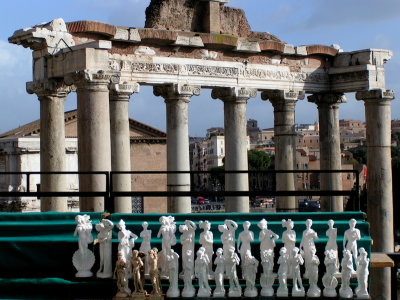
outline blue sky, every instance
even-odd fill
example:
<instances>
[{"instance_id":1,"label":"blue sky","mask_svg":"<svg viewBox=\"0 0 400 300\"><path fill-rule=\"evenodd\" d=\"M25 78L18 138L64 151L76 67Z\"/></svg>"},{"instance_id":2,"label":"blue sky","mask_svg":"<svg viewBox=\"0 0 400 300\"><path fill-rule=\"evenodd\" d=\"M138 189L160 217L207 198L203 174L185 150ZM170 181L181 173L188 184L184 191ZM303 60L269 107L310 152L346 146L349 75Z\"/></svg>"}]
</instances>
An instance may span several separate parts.
<instances>
[{"instance_id":1,"label":"blue sky","mask_svg":"<svg viewBox=\"0 0 400 300\"><path fill-rule=\"evenodd\" d=\"M346 51L370 48L391 49L395 56L386 64L386 87L394 90L400 100L400 0L303 0L231 0L228 5L243 8L254 31L265 31L276 35L286 42L295 45L318 44L338 44ZM15 0L2 2L0 13L0 99L2 106L0 113L0 132L4 132L39 118L39 103L35 95L27 95L24 83L31 80L31 50L8 44L7 39L15 30L62 17L65 21L88 20L96 20L123 26L144 27L144 11L150 1L146 0ZM203 89L200 97L193 97L189 107L189 128L191 136L204 136L206 128L223 125L223 106L221 101L211 99L209 90ZM153 97L151 88L147 87L131 98L129 113L131 117L165 131L165 107L163 99ZM260 128L273 127L273 110L269 102L264 102L259 98L248 101L248 118L258 119ZM348 103L340 105L340 117L364 120L364 112L363 103L354 100L354 95L348 94ZM315 105L303 100L296 105L296 123L314 123L317 118L317 110ZM400 101L397 99L392 102L392 118L400 119ZM70 95L66 102L66 110L76 109L76 96Z\"/></svg>"}]
</instances>

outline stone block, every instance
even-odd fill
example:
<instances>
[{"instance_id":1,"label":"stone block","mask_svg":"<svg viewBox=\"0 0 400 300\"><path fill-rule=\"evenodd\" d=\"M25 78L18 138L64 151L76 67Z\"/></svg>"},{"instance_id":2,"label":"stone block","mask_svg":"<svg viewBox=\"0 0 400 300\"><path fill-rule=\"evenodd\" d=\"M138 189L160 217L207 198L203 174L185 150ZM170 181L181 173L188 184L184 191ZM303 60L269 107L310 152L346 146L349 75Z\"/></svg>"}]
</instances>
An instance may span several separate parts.
<instances>
[{"instance_id":1,"label":"stone block","mask_svg":"<svg viewBox=\"0 0 400 300\"><path fill-rule=\"evenodd\" d=\"M257 53L261 52L260 46L258 42L252 42L244 40L238 40L237 47L236 45L235 51L240 52L253 53Z\"/></svg>"},{"instance_id":2,"label":"stone block","mask_svg":"<svg viewBox=\"0 0 400 300\"><path fill-rule=\"evenodd\" d=\"M200 36L187 36L179 35L176 40L174 44L175 45L180 46L199 47L204 47L203 41L202 40Z\"/></svg>"},{"instance_id":3,"label":"stone block","mask_svg":"<svg viewBox=\"0 0 400 300\"><path fill-rule=\"evenodd\" d=\"M261 51L272 51L280 53L283 53L285 48L285 44L283 44L283 43L271 40L263 40L265 41L260 41L259 43Z\"/></svg>"},{"instance_id":4,"label":"stone block","mask_svg":"<svg viewBox=\"0 0 400 300\"><path fill-rule=\"evenodd\" d=\"M308 52L307 54L307 46L298 46L300 47L295 47L296 53L297 55L306 56L307 56Z\"/></svg>"}]
</instances>

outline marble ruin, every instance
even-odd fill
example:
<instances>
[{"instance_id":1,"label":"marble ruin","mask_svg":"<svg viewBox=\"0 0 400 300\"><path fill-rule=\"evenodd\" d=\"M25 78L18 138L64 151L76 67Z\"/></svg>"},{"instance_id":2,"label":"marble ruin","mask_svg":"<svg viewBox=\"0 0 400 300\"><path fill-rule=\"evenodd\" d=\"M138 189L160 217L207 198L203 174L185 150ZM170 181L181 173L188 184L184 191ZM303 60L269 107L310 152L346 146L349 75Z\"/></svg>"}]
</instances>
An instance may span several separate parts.
<instances>
[{"instance_id":1,"label":"marble ruin","mask_svg":"<svg viewBox=\"0 0 400 300\"><path fill-rule=\"evenodd\" d=\"M69 93L76 92L78 100L78 171L129 171L128 108L130 96L140 92L140 86L153 86L155 95L164 98L167 112L167 171L189 171L188 122L188 108L191 98L200 94L203 89L212 89L212 98L223 101L225 125L225 170L247 170L246 129L246 104L260 93L263 100L269 100L274 108L277 170L292 170L294 162L294 114L297 101L305 97L318 107L320 124L321 170L341 170L339 140L339 106L346 101L345 94L355 92L357 100L365 102L368 152L368 203L374 251L389 252L393 250L393 219L390 140L390 111L394 93L386 89L384 65L391 59L392 51L379 49L368 49L344 52L337 46L314 45L294 46L268 33L253 32L242 10L226 6L227 0L176 1L168 0L152 0L146 12L145 28L124 27L93 21L78 21L66 23L61 19L18 30L9 38L9 42L32 49L33 58L33 77L26 90L37 95L40 101L41 123L41 171L65 171L64 101ZM226 191L248 191L248 174L226 174ZM169 191L190 191L190 174L169 174L167 180ZM81 191L101 191L105 185L104 178L94 175L80 175L79 181ZM177 213L191 213L190 197L169 197L167 211ZM41 191L63 191L65 183L60 176L47 174L41 177ZM248 196L226 197L226 212L249 212ZM338 172L321 174L321 190L341 190L341 176ZM380 293L388 295L390 290L390 270L377 270L373 281ZM80 197L80 211L104 211L104 200L100 197ZM321 199L323 210L342 211L342 196L326 196ZM277 190L294 190L294 178L292 173L282 173L277 178ZM42 200L44 210L62 211L66 205L61 198L47 197ZM130 177L123 174L115 178L114 185L116 191L131 191ZM295 197L285 196L278 199L278 208L289 210L295 208ZM131 207L124 197L118 197L114 204L114 212L130 212ZM287 255L292 256L292 248L287 248ZM230 250L224 246L224 253Z\"/></svg>"}]
</instances>

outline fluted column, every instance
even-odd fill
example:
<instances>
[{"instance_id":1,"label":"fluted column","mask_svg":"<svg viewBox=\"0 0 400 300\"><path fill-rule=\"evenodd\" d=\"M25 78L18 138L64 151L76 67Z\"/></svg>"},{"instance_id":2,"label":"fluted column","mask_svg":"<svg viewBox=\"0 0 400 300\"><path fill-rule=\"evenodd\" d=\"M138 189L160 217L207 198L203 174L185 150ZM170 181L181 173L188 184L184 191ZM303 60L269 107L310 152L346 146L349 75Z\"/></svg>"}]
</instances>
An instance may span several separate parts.
<instances>
[{"instance_id":1,"label":"fluted column","mask_svg":"<svg viewBox=\"0 0 400 300\"><path fill-rule=\"evenodd\" d=\"M139 92L139 85L135 83L133 84L124 83L122 84L110 84L110 119L111 141L111 171L131 171L130 139L129 118L128 106L131 95ZM113 190L123 192L131 191L131 174L114 174L112 179ZM114 213L132 213L132 204L131 197L114 197Z\"/></svg>"},{"instance_id":2,"label":"fluted column","mask_svg":"<svg viewBox=\"0 0 400 300\"><path fill-rule=\"evenodd\" d=\"M274 108L274 130L275 152L275 170L293 170L295 163L296 143L295 139L296 135L295 128L295 107L298 99L304 99L304 93L297 91L273 90L269 90L262 93L262 100L270 100ZM276 176L276 191L294 191L295 189L294 173L278 173ZM282 211L292 211L296 209L296 201L295 196L282 196L277 198L277 210Z\"/></svg>"},{"instance_id":3,"label":"fluted column","mask_svg":"<svg viewBox=\"0 0 400 300\"><path fill-rule=\"evenodd\" d=\"M394 98L394 93L390 90L386 91L380 89L356 93L357 100L363 100L365 104L365 109L367 137L367 165L368 169L367 178L367 182L368 220L371 226L371 234L373 241L372 250L375 252L394 252L393 211L392 178L391 153L391 102ZM372 269L371 290L372 299L390 299L390 269Z\"/></svg>"},{"instance_id":4,"label":"fluted column","mask_svg":"<svg viewBox=\"0 0 400 300\"><path fill-rule=\"evenodd\" d=\"M347 101L343 94L338 94L328 93L326 94L315 94L308 97L309 102L312 102L316 104L318 108L319 118L319 126L320 164L320 170L341 170L340 130L339 125L339 105ZM320 178L320 190L343 190L342 183L342 173L321 173ZM343 196L321 196L321 208L325 211L339 212L343 211Z\"/></svg>"},{"instance_id":5,"label":"fluted column","mask_svg":"<svg viewBox=\"0 0 400 300\"><path fill-rule=\"evenodd\" d=\"M78 167L79 171L111 171L111 156L110 125L109 92L108 88L112 75L102 71L94 72L86 70L77 73L72 76L77 89L78 127ZM79 174L79 183L80 191L105 191L106 185L106 179L104 175L86 174ZM99 212L104 211L104 197L80 197L80 210L90 212Z\"/></svg>"},{"instance_id":6,"label":"fluted column","mask_svg":"<svg viewBox=\"0 0 400 300\"><path fill-rule=\"evenodd\" d=\"M188 119L188 104L192 96L200 94L200 87L187 85L170 85L168 86L158 86L154 87L154 95L161 96L165 99L166 107L167 133L167 171L190 171L189 144ZM183 173L181 174L168 174L167 179L168 191L190 191L190 173ZM191 213L191 202L190 197L168 197L168 212L173 213Z\"/></svg>"},{"instance_id":7,"label":"fluted column","mask_svg":"<svg viewBox=\"0 0 400 300\"><path fill-rule=\"evenodd\" d=\"M221 99L224 103L224 119L225 141L225 171L248 171L247 136L247 125L246 104L249 99L256 97L257 90L244 88L218 88L212 90L212 99ZM225 174L225 191L249 191L248 173L228 174ZM236 196L234 197L225 197L225 212L249 212L249 196Z\"/></svg>"},{"instance_id":8,"label":"fluted column","mask_svg":"<svg viewBox=\"0 0 400 300\"><path fill-rule=\"evenodd\" d=\"M61 172L66 171L65 156L65 130L64 103L68 93L73 89L65 85L62 81L48 80L44 81L27 83L27 89L28 93L36 93L40 102L40 168L41 172ZM41 191L46 192L59 192L66 191L66 175L58 174L41 174ZM66 197L41 197L41 212L52 211L64 212L68 210Z\"/></svg>"}]
</instances>

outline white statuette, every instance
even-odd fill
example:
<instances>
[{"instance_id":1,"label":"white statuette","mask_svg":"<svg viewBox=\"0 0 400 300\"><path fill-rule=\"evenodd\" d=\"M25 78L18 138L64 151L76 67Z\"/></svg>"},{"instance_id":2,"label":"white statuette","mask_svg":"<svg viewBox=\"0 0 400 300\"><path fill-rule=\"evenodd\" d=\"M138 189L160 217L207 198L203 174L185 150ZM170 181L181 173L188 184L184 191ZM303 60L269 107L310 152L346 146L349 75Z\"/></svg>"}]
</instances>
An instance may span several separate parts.
<instances>
[{"instance_id":1,"label":"white statuette","mask_svg":"<svg viewBox=\"0 0 400 300\"><path fill-rule=\"evenodd\" d=\"M197 227L194 222L187 220L185 220L184 224L179 226L179 230L182 234L181 235L180 240L182 247L182 269L183 269L181 274L182 278L186 275L183 273L187 271L185 270L193 270L190 272L192 272L189 276L193 276L194 251L195 233L195 231ZM190 262L193 266L187 266ZM190 257L187 256L190 255Z\"/></svg>"},{"instance_id":2,"label":"white statuette","mask_svg":"<svg viewBox=\"0 0 400 300\"><path fill-rule=\"evenodd\" d=\"M349 229L345 231L343 238L343 249L349 250L352 254L353 256L353 260L355 263L358 256L358 254L357 241L361 239L360 229L355 228L357 222L354 218L349 221ZM353 267L352 274L355 274L354 268Z\"/></svg>"},{"instance_id":3,"label":"white statuette","mask_svg":"<svg viewBox=\"0 0 400 300\"><path fill-rule=\"evenodd\" d=\"M114 226L113 222L107 219L102 219L100 223L96 224L95 227L98 232L97 239L99 243L100 267L96 275L99 278L110 278L113 276L112 271L112 230Z\"/></svg>"},{"instance_id":4,"label":"white statuette","mask_svg":"<svg viewBox=\"0 0 400 300\"><path fill-rule=\"evenodd\" d=\"M260 282L262 288L260 294L262 296L266 297L270 297L274 295L274 290L272 286L273 286L275 279L275 275L277 274L273 274L274 260L274 251L271 249L267 249L262 252L261 256L262 260L263 272L261 275Z\"/></svg>"},{"instance_id":5,"label":"white statuette","mask_svg":"<svg viewBox=\"0 0 400 300\"><path fill-rule=\"evenodd\" d=\"M237 267L240 263L240 260L237 254L236 254L234 246L233 246L229 248L227 253L224 252L225 259L226 273L226 274L229 279L229 289L228 296L231 297L241 297L242 293L241 288L237 274Z\"/></svg>"},{"instance_id":6,"label":"white statuette","mask_svg":"<svg viewBox=\"0 0 400 300\"><path fill-rule=\"evenodd\" d=\"M182 297L189 298L193 298L195 295L195 289L193 286L192 281L194 273L194 268L193 255L192 250L186 250L187 252L185 256L188 261L184 264L183 274L184 288L181 293Z\"/></svg>"},{"instance_id":7,"label":"white statuette","mask_svg":"<svg viewBox=\"0 0 400 300\"><path fill-rule=\"evenodd\" d=\"M76 215L75 220L77 225L74 234L74 236L78 235L78 241L79 249L73 254L72 261L74 266L77 270L76 277L90 277L94 274L90 271L93 266L95 262L95 257L92 251L88 249L88 244L93 243L93 238L91 232L93 227L89 215Z\"/></svg>"},{"instance_id":8,"label":"white statuette","mask_svg":"<svg viewBox=\"0 0 400 300\"><path fill-rule=\"evenodd\" d=\"M369 299L370 297L368 291L368 280L369 272L368 268L370 260L369 261L368 255L365 249L360 247L359 252L359 256L357 259L357 278L358 286L355 291L357 298L362 299Z\"/></svg>"},{"instance_id":9,"label":"white statuette","mask_svg":"<svg viewBox=\"0 0 400 300\"><path fill-rule=\"evenodd\" d=\"M150 249L151 251L151 239L152 231L148 229L148 222L143 222L142 225L143 231L139 234L142 239L141 245L140 246L139 251L144 253L145 255L144 261L145 265L145 269L144 267L145 272L145 276L148 277L149 275L149 260L148 253Z\"/></svg>"},{"instance_id":10,"label":"white statuette","mask_svg":"<svg viewBox=\"0 0 400 300\"><path fill-rule=\"evenodd\" d=\"M180 292L178 286L179 261L179 256L172 248L166 258L168 263L169 273L169 283L170 285L166 293L167 297L172 298L176 298L180 296Z\"/></svg>"},{"instance_id":11,"label":"white statuette","mask_svg":"<svg viewBox=\"0 0 400 300\"><path fill-rule=\"evenodd\" d=\"M336 288L338 284L338 282L336 278L335 279L336 267L336 252L332 250L326 250L325 252L325 256L324 263L326 268L326 272L322 278L322 282L324 287L323 294L324 297L336 297L337 295Z\"/></svg>"},{"instance_id":12,"label":"white statuette","mask_svg":"<svg viewBox=\"0 0 400 300\"><path fill-rule=\"evenodd\" d=\"M115 297L118 298L122 298L129 297L131 293L131 290L129 289L128 282L129 278L128 271L128 265L124 258L124 254L122 252L118 252L118 259L116 263L114 274L114 279L117 279L117 289L118 289L117 293Z\"/></svg>"},{"instance_id":13,"label":"white statuette","mask_svg":"<svg viewBox=\"0 0 400 300\"><path fill-rule=\"evenodd\" d=\"M118 252L121 252L127 264L129 277L130 277L131 272L131 268L132 250L134 248L135 242L138 238L135 234L133 234L130 230L126 229L126 225L124 221L121 219L118 224L117 226L120 231L119 230L118 237L119 243L118 248Z\"/></svg>"},{"instance_id":14,"label":"white statuette","mask_svg":"<svg viewBox=\"0 0 400 300\"><path fill-rule=\"evenodd\" d=\"M254 234L253 232L249 230L251 224L248 220L243 223L243 229L244 229L239 235L237 241L237 247L239 254L240 252L241 263L242 277L244 280L245 268L245 257L248 251L249 252L251 257L251 244L254 240Z\"/></svg>"},{"instance_id":15,"label":"white statuette","mask_svg":"<svg viewBox=\"0 0 400 300\"><path fill-rule=\"evenodd\" d=\"M304 264L304 260L301 254L299 254L299 248L295 247L292 251L292 256L289 260L289 265L292 267L293 281L292 297L304 297L305 295L305 291L303 286L301 277L300 266Z\"/></svg>"},{"instance_id":16,"label":"white statuette","mask_svg":"<svg viewBox=\"0 0 400 300\"><path fill-rule=\"evenodd\" d=\"M245 254L244 258L245 262L244 265L242 264L244 272L244 276L243 276L246 281L246 287L244 292L244 296L249 298L258 296L258 292L256 287L255 287L257 272L259 262L253 255L252 257L251 253L249 249Z\"/></svg>"},{"instance_id":17,"label":"white statuette","mask_svg":"<svg viewBox=\"0 0 400 300\"><path fill-rule=\"evenodd\" d=\"M353 292L351 288L350 287L350 280L352 275L353 269L353 262L351 252L348 250L344 250L343 253L343 258L341 264L342 269L341 270L342 279L341 282L341 286L339 290L339 294L341 298L353 298Z\"/></svg>"},{"instance_id":18,"label":"white statuette","mask_svg":"<svg viewBox=\"0 0 400 300\"><path fill-rule=\"evenodd\" d=\"M309 278L309 270L312 257L314 249L316 251L315 243L314 241L318 239L318 236L316 232L311 228L312 224L312 220L307 218L306 223L306 230L303 231L302 239L300 245L299 249L300 247L301 254L304 258L305 264L305 269L304 278Z\"/></svg>"},{"instance_id":19,"label":"white statuette","mask_svg":"<svg viewBox=\"0 0 400 300\"><path fill-rule=\"evenodd\" d=\"M277 297L288 297L287 276L288 275L289 261L288 263L289 257L286 247L282 247L279 252L280 256L277 263L279 264L278 275L279 282L279 286L277 290Z\"/></svg>"},{"instance_id":20,"label":"white statuette","mask_svg":"<svg viewBox=\"0 0 400 300\"><path fill-rule=\"evenodd\" d=\"M230 248L236 249L235 248L235 232L238 227L237 223L231 220L225 220L223 225L218 225L218 230L222 233L221 238L221 239L223 246L223 251L224 255L229 255Z\"/></svg>"},{"instance_id":21,"label":"white statuette","mask_svg":"<svg viewBox=\"0 0 400 300\"><path fill-rule=\"evenodd\" d=\"M204 247L200 247L200 248L197 252L197 257L195 263L195 274L196 278L198 278L199 289L197 295L197 297L210 297L211 295L211 289L208 282L208 275L207 271L209 263L209 259L207 254L205 253L205 249Z\"/></svg>"},{"instance_id":22,"label":"white statuette","mask_svg":"<svg viewBox=\"0 0 400 300\"><path fill-rule=\"evenodd\" d=\"M216 287L213 294L213 297L225 297L224 278L225 267L224 263L223 250L222 248L218 248L216 252L216 256L217 256L214 262L216 266L214 274Z\"/></svg>"},{"instance_id":23,"label":"white statuette","mask_svg":"<svg viewBox=\"0 0 400 300\"><path fill-rule=\"evenodd\" d=\"M294 222L290 219L287 220L287 222L284 218L282 221L282 227L286 228L282 235L282 241L287 251L287 254L289 258L289 262L288 269L287 278L293 278L293 267L291 266L293 250L295 248L296 240L296 232L293 230L294 226Z\"/></svg>"},{"instance_id":24,"label":"white statuette","mask_svg":"<svg viewBox=\"0 0 400 300\"><path fill-rule=\"evenodd\" d=\"M329 228L326 232L326 236L328 237L328 241L324 250L335 251L336 255L336 265L335 263L336 270L335 274L339 274L339 262L338 255L337 236L337 228L333 228L334 222L333 220L329 220L328 223Z\"/></svg>"},{"instance_id":25,"label":"white statuette","mask_svg":"<svg viewBox=\"0 0 400 300\"><path fill-rule=\"evenodd\" d=\"M200 235L199 240L200 245L205 248L205 253L208 257L210 262L208 266L207 267L208 278L211 279L213 278L212 264L213 254L214 254L213 249L213 233L209 230L211 229L211 225L209 221L199 221L199 227L204 230L203 231Z\"/></svg>"},{"instance_id":26,"label":"white statuette","mask_svg":"<svg viewBox=\"0 0 400 300\"><path fill-rule=\"evenodd\" d=\"M321 295L321 291L319 287L318 286L318 268L320 264L320 260L316 254L316 250L313 250L310 263L309 264L309 284L310 286L307 292L307 297L312 298L319 298Z\"/></svg>"},{"instance_id":27,"label":"white statuette","mask_svg":"<svg viewBox=\"0 0 400 300\"><path fill-rule=\"evenodd\" d=\"M164 279L168 279L169 273L167 256L170 255L172 246L176 245L176 239L175 235L176 229L176 225L174 217L170 216L163 216L159 219L161 226L157 235L157 238L160 238L162 235L162 249L159 254L159 267L161 271L160 277Z\"/></svg>"},{"instance_id":28,"label":"white statuette","mask_svg":"<svg viewBox=\"0 0 400 300\"><path fill-rule=\"evenodd\" d=\"M266 220L262 219L258 224L258 226L261 230L259 234L260 246L260 254L262 258L262 256L265 250L273 250L275 247L275 242L279 237L279 235L275 234L275 233L268 229L268 224Z\"/></svg>"}]
</instances>

